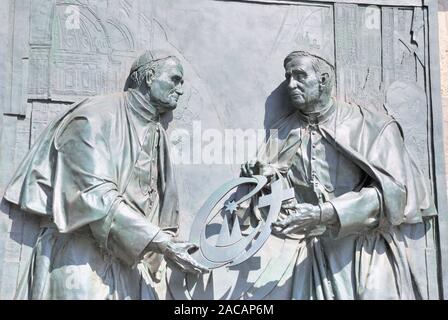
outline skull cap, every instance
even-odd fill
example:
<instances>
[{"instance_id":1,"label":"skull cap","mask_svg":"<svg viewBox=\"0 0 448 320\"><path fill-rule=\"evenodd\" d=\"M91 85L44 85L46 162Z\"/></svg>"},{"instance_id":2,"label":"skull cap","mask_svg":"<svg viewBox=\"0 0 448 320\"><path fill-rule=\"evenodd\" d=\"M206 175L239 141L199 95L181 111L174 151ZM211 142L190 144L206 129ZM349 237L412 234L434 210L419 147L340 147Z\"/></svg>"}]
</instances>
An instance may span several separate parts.
<instances>
[{"instance_id":1,"label":"skull cap","mask_svg":"<svg viewBox=\"0 0 448 320\"><path fill-rule=\"evenodd\" d=\"M143 66L153 62L166 59L171 57L175 58L175 56L171 54L166 51L160 50L147 50L136 59L133 64L131 68L130 73L132 73L136 71Z\"/></svg>"}]
</instances>

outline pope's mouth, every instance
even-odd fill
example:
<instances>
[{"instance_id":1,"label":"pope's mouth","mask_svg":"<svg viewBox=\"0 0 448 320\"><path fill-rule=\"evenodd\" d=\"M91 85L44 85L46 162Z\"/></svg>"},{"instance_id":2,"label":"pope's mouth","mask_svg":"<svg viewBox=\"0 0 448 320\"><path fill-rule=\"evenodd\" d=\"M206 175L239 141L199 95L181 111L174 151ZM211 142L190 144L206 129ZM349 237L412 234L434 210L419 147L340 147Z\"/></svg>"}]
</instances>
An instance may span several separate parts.
<instances>
[{"instance_id":1,"label":"pope's mouth","mask_svg":"<svg viewBox=\"0 0 448 320\"><path fill-rule=\"evenodd\" d=\"M294 98L299 97L303 97L303 93L299 92L295 91L297 92L290 92L290 97Z\"/></svg>"}]
</instances>

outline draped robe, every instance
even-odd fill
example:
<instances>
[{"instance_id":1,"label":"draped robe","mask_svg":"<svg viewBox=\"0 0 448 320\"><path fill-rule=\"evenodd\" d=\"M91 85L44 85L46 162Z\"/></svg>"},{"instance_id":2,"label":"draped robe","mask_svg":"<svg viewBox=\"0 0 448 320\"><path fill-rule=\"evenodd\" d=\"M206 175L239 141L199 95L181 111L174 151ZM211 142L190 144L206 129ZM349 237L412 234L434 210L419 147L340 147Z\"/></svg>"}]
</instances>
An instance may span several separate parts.
<instances>
[{"instance_id":1,"label":"draped robe","mask_svg":"<svg viewBox=\"0 0 448 320\"><path fill-rule=\"evenodd\" d=\"M28 213L42 216L41 232L34 249L29 268L22 280L15 298L47 299L156 299L152 281L161 262L161 256L154 254L147 258L148 263L141 263L146 248L162 228L177 228L178 212L176 183L170 158L166 133L159 123L156 109L137 91L131 89L125 92L86 99L72 106L70 110L52 122L39 138L17 170L5 192L5 198Z\"/></svg>"},{"instance_id":2,"label":"draped robe","mask_svg":"<svg viewBox=\"0 0 448 320\"><path fill-rule=\"evenodd\" d=\"M333 205L339 221L329 228L321 225L303 235L292 234L288 242L296 241L294 261L281 278L276 288L266 298L279 299L426 299L430 297L428 290L428 264L435 263L427 260L426 251L434 250L425 241L426 221L437 214L428 185L428 180L417 167L406 149L399 124L387 114L373 112L356 105L335 101L331 107L312 121L304 115L296 112L280 120L276 127L278 131L260 149L258 158L272 165L284 179L286 187L294 187L297 202L317 205L328 201ZM283 209L281 214L286 215L292 212Z\"/></svg>"}]
</instances>

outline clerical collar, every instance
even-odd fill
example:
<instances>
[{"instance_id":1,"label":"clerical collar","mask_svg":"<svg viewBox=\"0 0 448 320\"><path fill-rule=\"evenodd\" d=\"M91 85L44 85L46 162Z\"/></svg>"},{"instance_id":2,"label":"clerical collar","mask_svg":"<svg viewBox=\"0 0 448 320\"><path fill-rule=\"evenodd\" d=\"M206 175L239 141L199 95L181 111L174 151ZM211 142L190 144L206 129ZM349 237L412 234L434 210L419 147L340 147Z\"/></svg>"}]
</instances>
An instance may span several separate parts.
<instances>
[{"instance_id":1,"label":"clerical collar","mask_svg":"<svg viewBox=\"0 0 448 320\"><path fill-rule=\"evenodd\" d=\"M129 89L128 91L129 107L144 119L148 121L158 122L160 120L160 116L158 111L149 101L144 95L137 90L133 89Z\"/></svg>"},{"instance_id":2,"label":"clerical collar","mask_svg":"<svg viewBox=\"0 0 448 320\"><path fill-rule=\"evenodd\" d=\"M313 125L320 124L324 123L330 119L334 113L336 108L335 107L334 99L332 99L332 103L325 109L317 113L313 114L305 114L300 112L296 112L297 116L303 121L308 124Z\"/></svg>"}]
</instances>

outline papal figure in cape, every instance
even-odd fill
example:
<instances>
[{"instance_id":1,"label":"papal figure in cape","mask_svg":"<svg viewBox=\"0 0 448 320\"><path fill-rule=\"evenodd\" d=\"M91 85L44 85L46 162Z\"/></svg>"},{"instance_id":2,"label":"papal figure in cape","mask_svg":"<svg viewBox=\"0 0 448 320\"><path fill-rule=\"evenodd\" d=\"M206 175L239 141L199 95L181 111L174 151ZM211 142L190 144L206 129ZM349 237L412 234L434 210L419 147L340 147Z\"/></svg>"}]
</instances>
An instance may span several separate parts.
<instances>
[{"instance_id":1,"label":"papal figure in cape","mask_svg":"<svg viewBox=\"0 0 448 320\"><path fill-rule=\"evenodd\" d=\"M154 283L160 283L160 272L164 262L184 272L199 273L207 270L193 260L189 253L196 248L193 244L175 241L175 233L178 227L178 198L176 184L166 132L160 123L160 116L176 108L178 99L183 93L183 67L176 57L160 51L147 51L134 62L124 92L103 96L88 98L74 105L64 114L52 122L41 135L17 170L5 193L5 198L27 212L41 216L41 230L27 271L21 280L16 293L16 299L158 299Z\"/></svg>"},{"instance_id":2,"label":"papal figure in cape","mask_svg":"<svg viewBox=\"0 0 448 320\"><path fill-rule=\"evenodd\" d=\"M296 242L289 269L279 276L280 281L267 298L300 299L429 299L426 279L425 246L416 245L418 236L424 240L425 230L425 220L437 214L429 188L429 182L414 163L405 147L402 131L397 121L385 112L373 112L363 107L339 101L331 96L335 80L334 66L322 58L303 51L295 51L288 55L284 61L287 89L294 111L273 126L279 131L270 137L260 149L256 160L250 161L242 166L242 176L263 175L272 181L282 178L285 188L294 188L295 197L291 200L284 202L278 219L273 225L273 234Z\"/></svg>"}]
</instances>

